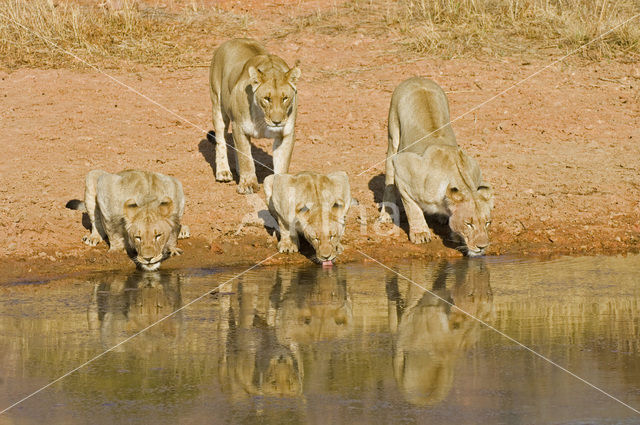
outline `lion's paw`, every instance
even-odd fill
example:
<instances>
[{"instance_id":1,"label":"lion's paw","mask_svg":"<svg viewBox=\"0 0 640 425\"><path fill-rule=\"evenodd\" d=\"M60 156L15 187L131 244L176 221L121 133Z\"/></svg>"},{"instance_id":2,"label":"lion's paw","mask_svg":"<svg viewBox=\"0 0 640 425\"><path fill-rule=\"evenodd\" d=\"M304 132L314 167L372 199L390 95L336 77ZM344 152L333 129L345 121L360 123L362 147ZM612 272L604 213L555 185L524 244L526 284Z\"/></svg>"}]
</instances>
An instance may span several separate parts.
<instances>
[{"instance_id":1,"label":"lion's paw","mask_svg":"<svg viewBox=\"0 0 640 425\"><path fill-rule=\"evenodd\" d=\"M183 251L182 249L175 247L171 248L169 248L169 253L171 257L182 255Z\"/></svg>"},{"instance_id":2,"label":"lion's paw","mask_svg":"<svg viewBox=\"0 0 640 425\"><path fill-rule=\"evenodd\" d=\"M293 253L298 252L298 246L292 241L288 238L283 238L285 239L280 240L278 244L278 249L280 253Z\"/></svg>"},{"instance_id":3,"label":"lion's paw","mask_svg":"<svg viewBox=\"0 0 640 425\"><path fill-rule=\"evenodd\" d=\"M431 232L429 230L425 231L417 232L410 231L410 241L415 244L419 244L426 243L431 241L432 236Z\"/></svg>"},{"instance_id":4,"label":"lion's paw","mask_svg":"<svg viewBox=\"0 0 640 425\"><path fill-rule=\"evenodd\" d=\"M231 171L229 170L218 170L215 177L216 181L223 182L227 182L232 181L233 177Z\"/></svg>"},{"instance_id":5,"label":"lion's paw","mask_svg":"<svg viewBox=\"0 0 640 425\"><path fill-rule=\"evenodd\" d=\"M125 247L123 243L121 242L114 242L110 244L108 252L113 252L124 251L125 249Z\"/></svg>"},{"instance_id":6,"label":"lion's paw","mask_svg":"<svg viewBox=\"0 0 640 425\"><path fill-rule=\"evenodd\" d=\"M188 226L186 225L181 225L180 231L178 237L178 239L185 239L190 237L190 230Z\"/></svg>"},{"instance_id":7,"label":"lion's paw","mask_svg":"<svg viewBox=\"0 0 640 425\"><path fill-rule=\"evenodd\" d=\"M251 194L259 191L259 187L256 176L250 176L248 177L241 177L237 188L237 192L241 194Z\"/></svg>"},{"instance_id":8,"label":"lion's paw","mask_svg":"<svg viewBox=\"0 0 640 425\"><path fill-rule=\"evenodd\" d=\"M86 245L91 246L95 246L99 244L102 239L99 235L91 234L82 237L82 240Z\"/></svg>"},{"instance_id":9,"label":"lion's paw","mask_svg":"<svg viewBox=\"0 0 640 425\"><path fill-rule=\"evenodd\" d=\"M392 223L393 221L391 216L388 212L383 210L380 214L377 220L380 223Z\"/></svg>"}]
</instances>

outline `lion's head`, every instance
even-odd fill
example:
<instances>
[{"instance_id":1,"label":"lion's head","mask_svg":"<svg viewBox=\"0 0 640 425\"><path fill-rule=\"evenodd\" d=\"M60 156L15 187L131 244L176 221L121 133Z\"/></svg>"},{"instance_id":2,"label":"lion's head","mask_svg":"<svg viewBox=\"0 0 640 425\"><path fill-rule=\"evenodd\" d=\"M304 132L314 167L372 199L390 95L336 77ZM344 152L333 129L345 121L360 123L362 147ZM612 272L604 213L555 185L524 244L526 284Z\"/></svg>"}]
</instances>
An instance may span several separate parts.
<instances>
[{"instance_id":1,"label":"lion's head","mask_svg":"<svg viewBox=\"0 0 640 425\"><path fill-rule=\"evenodd\" d=\"M254 101L263 113L265 122L268 127L273 130L281 130L284 126L288 118L294 110L296 93L296 83L301 73L297 65L285 72L278 66L267 56L265 60L254 66L249 66L248 71L250 82L253 92Z\"/></svg>"},{"instance_id":2,"label":"lion's head","mask_svg":"<svg viewBox=\"0 0 640 425\"><path fill-rule=\"evenodd\" d=\"M344 250L340 242L345 229L345 218L351 201L347 175L343 171L326 175L309 175L310 179L301 179L299 184L296 188L295 214L297 222L300 223L302 232L305 238L312 246L315 254L313 259L318 262L332 261Z\"/></svg>"},{"instance_id":3,"label":"lion's head","mask_svg":"<svg viewBox=\"0 0 640 425\"><path fill-rule=\"evenodd\" d=\"M278 217L280 222L292 231L302 233L314 250L313 260L317 262L325 262L332 261L344 250L340 242L345 228L345 219L351 203L350 188L348 178L345 172L334 172L325 175L313 172L302 172L296 175L282 174L267 176L264 181L264 186L270 210Z\"/></svg>"},{"instance_id":4,"label":"lion's head","mask_svg":"<svg viewBox=\"0 0 640 425\"><path fill-rule=\"evenodd\" d=\"M172 201L168 196L160 201L151 202L141 206L133 199L127 200L124 205L124 215L128 253L139 268L149 271L156 270L167 255L165 248L173 230L177 225Z\"/></svg>"},{"instance_id":5,"label":"lion's head","mask_svg":"<svg viewBox=\"0 0 640 425\"><path fill-rule=\"evenodd\" d=\"M322 195L318 203L306 202L308 203L301 203L296 207L297 217L302 226L303 234L306 240L310 243L314 250L315 254L313 259L319 262L332 261L344 250L340 242L344 232L345 224L344 220L346 205L346 201L335 196L327 192Z\"/></svg>"},{"instance_id":6,"label":"lion's head","mask_svg":"<svg viewBox=\"0 0 640 425\"><path fill-rule=\"evenodd\" d=\"M493 193L491 187L485 183L481 183L478 187L470 189L466 188L462 190L455 186L448 186L446 198L448 207L451 212L449 219L449 225L452 231L461 236L464 240L466 247L466 254L469 256L476 256L483 255L490 242L488 232L491 221L491 210L493 206Z\"/></svg>"},{"instance_id":7,"label":"lion's head","mask_svg":"<svg viewBox=\"0 0 640 425\"><path fill-rule=\"evenodd\" d=\"M291 284L277 308L276 315L276 334L281 342L289 344L308 345L318 341L338 339L344 337L353 331L353 303L347 286L346 275L340 268L325 269L316 267L311 267L298 270Z\"/></svg>"}]
</instances>

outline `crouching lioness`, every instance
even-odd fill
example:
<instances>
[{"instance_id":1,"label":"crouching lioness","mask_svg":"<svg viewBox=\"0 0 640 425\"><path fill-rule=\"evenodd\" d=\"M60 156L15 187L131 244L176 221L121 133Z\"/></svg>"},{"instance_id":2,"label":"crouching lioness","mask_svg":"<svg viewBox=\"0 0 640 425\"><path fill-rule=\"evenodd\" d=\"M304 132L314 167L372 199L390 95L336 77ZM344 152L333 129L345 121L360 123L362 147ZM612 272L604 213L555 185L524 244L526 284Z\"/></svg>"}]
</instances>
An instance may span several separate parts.
<instances>
[{"instance_id":1,"label":"crouching lioness","mask_svg":"<svg viewBox=\"0 0 640 425\"><path fill-rule=\"evenodd\" d=\"M143 270L156 270L162 261L171 256L180 255L183 251L177 247L177 239L190 237L188 227L180 224L185 202L181 183L175 178L158 173L133 170L128 170L113 174L98 170L93 170L86 175L84 201L72 200L67 203L67 208L85 211L89 216L91 223L91 233L82 238L85 244L95 246L102 240L108 241L111 251L125 249L136 265Z\"/></svg>"},{"instance_id":2,"label":"crouching lioness","mask_svg":"<svg viewBox=\"0 0 640 425\"><path fill-rule=\"evenodd\" d=\"M215 51L210 68L210 94L212 103L213 119L216 142L216 181L232 181L232 176L228 161L225 137L230 121L236 152L237 170L239 174L238 193L248 194L258 191L258 183L251 151L250 138L273 138L273 170L277 175L288 171L294 140L294 129L297 111L297 99L296 84L301 72L297 66L290 68L280 57L269 54L261 44L252 39L234 39L224 43Z\"/></svg>"},{"instance_id":3,"label":"crouching lioness","mask_svg":"<svg viewBox=\"0 0 640 425\"><path fill-rule=\"evenodd\" d=\"M386 164L385 188L383 206L379 220L383 222L390 222L391 218L385 206L396 203L394 185L400 193L410 227L410 240L417 244L431 241L432 235L423 213L447 216L450 229L464 239L465 245L459 248L469 256L482 255L489 244L488 229L491 221L490 216L493 205L493 193L491 187L483 181L480 169L475 160L464 153L458 146L450 124L449 107L445 93L436 83L426 78L415 77L402 82L393 93L389 112L388 137L389 141Z\"/></svg>"},{"instance_id":4,"label":"crouching lioness","mask_svg":"<svg viewBox=\"0 0 640 425\"><path fill-rule=\"evenodd\" d=\"M326 175L313 172L302 172L296 175L282 174L271 175L265 178L264 183L267 204L272 215L277 219L280 231L280 240L277 246L280 252L297 252L299 248L298 234L301 233L314 249L315 253L314 260L326 264L331 262L344 250L340 242L345 228L345 218L351 203L350 188L348 178L345 172L334 172Z\"/></svg>"}]
</instances>

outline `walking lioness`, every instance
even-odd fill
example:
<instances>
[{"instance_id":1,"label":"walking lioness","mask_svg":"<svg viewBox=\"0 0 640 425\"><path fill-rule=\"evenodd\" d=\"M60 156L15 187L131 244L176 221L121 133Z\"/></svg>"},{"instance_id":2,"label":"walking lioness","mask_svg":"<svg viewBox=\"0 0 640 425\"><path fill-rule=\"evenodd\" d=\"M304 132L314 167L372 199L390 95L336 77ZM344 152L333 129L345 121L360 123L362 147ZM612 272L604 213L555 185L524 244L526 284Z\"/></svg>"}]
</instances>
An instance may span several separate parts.
<instances>
[{"instance_id":1,"label":"walking lioness","mask_svg":"<svg viewBox=\"0 0 640 425\"><path fill-rule=\"evenodd\" d=\"M189 237L189 227L179 224L184 210L185 201L181 184L176 178L157 173L134 170L126 170L116 174L112 174L101 170L93 170L86 175L84 201L72 200L67 203L67 208L85 211L89 216L91 223L91 233L83 237L84 244L95 246L102 240L108 240L110 251L125 250L137 266L144 270L156 270L162 261L170 256L179 255L183 252L177 246L177 239Z\"/></svg>"},{"instance_id":2,"label":"walking lioness","mask_svg":"<svg viewBox=\"0 0 640 425\"><path fill-rule=\"evenodd\" d=\"M234 39L224 43L215 51L210 69L210 93L212 102L213 122L216 139L216 181L231 181L232 177L228 161L225 135L230 122L236 151L236 161L239 180L237 191L244 194L253 193L259 189L251 149L250 138L273 138L273 170L276 174L287 173L294 142L294 128L297 111L296 83L301 73L298 67L289 68L285 62L277 56L269 54L261 44L252 39Z\"/></svg>"},{"instance_id":3,"label":"walking lioness","mask_svg":"<svg viewBox=\"0 0 640 425\"><path fill-rule=\"evenodd\" d=\"M458 146L450 124L449 107L445 93L436 83L426 78L414 77L401 83L393 93L389 112L388 135L389 142L387 155L384 197L379 221L384 222L392 221L386 207L396 203L394 184L400 192L410 228L409 239L416 244L430 242L432 235L423 213L447 216L451 230L464 238L465 245L459 248L469 256L482 255L489 244L488 230L493 202L492 188L482 179L481 172L475 160L464 153Z\"/></svg>"}]
</instances>

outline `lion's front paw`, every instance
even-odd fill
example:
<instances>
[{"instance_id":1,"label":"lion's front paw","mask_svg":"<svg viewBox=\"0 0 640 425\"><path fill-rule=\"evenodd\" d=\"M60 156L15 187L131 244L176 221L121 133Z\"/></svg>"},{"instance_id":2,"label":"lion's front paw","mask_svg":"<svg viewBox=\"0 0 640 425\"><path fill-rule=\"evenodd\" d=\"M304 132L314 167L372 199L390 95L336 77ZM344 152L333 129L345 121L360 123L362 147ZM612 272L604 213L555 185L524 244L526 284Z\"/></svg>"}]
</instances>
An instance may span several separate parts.
<instances>
[{"instance_id":1,"label":"lion's front paw","mask_svg":"<svg viewBox=\"0 0 640 425\"><path fill-rule=\"evenodd\" d=\"M379 223L392 223L393 221L391 216L387 211L383 210L380 214L377 220L378 220Z\"/></svg>"},{"instance_id":2,"label":"lion's front paw","mask_svg":"<svg viewBox=\"0 0 640 425\"><path fill-rule=\"evenodd\" d=\"M110 244L108 252L113 252L124 251L125 249L124 243L120 242L115 242L111 243Z\"/></svg>"},{"instance_id":3,"label":"lion's front paw","mask_svg":"<svg viewBox=\"0 0 640 425\"><path fill-rule=\"evenodd\" d=\"M94 234L90 234L82 237L82 240L86 245L91 246L96 246L103 239L98 235Z\"/></svg>"},{"instance_id":4,"label":"lion's front paw","mask_svg":"<svg viewBox=\"0 0 640 425\"><path fill-rule=\"evenodd\" d=\"M279 241L278 245L278 249L280 253L293 253L298 252L298 248L297 244L293 242L290 238L284 238Z\"/></svg>"},{"instance_id":5,"label":"lion's front paw","mask_svg":"<svg viewBox=\"0 0 640 425\"><path fill-rule=\"evenodd\" d=\"M175 247L171 247L173 248L169 248L169 253L171 257L182 255L183 251L182 249Z\"/></svg>"},{"instance_id":6,"label":"lion's front paw","mask_svg":"<svg viewBox=\"0 0 640 425\"><path fill-rule=\"evenodd\" d=\"M230 170L218 170L215 175L216 181L223 182L227 182L232 181L233 178Z\"/></svg>"},{"instance_id":7,"label":"lion's front paw","mask_svg":"<svg viewBox=\"0 0 640 425\"><path fill-rule=\"evenodd\" d=\"M410 241L415 244L420 244L430 242L432 237L432 233L428 230L424 231L418 231L416 232L410 231Z\"/></svg>"},{"instance_id":8,"label":"lion's front paw","mask_svg":"<svg viewBox=\"0 0 640 425\"><path fill-rule=\"evenodd\" d=\"M259 191L259 187L256 176L241 177L237 188L237 192L241 194L251 194Z\"/></svg>"},{"instance_id":9,"label":"lion's front paw","mask_svg":"<svg viewBox=\"0 0 640 425\"><path fill-rule=\"evenodd\" d=\"M186 225L181 225L180 231L178 237L178 239L185 239L190 237L190 230L188 226Z\"/></svg>"}]
</instances>

